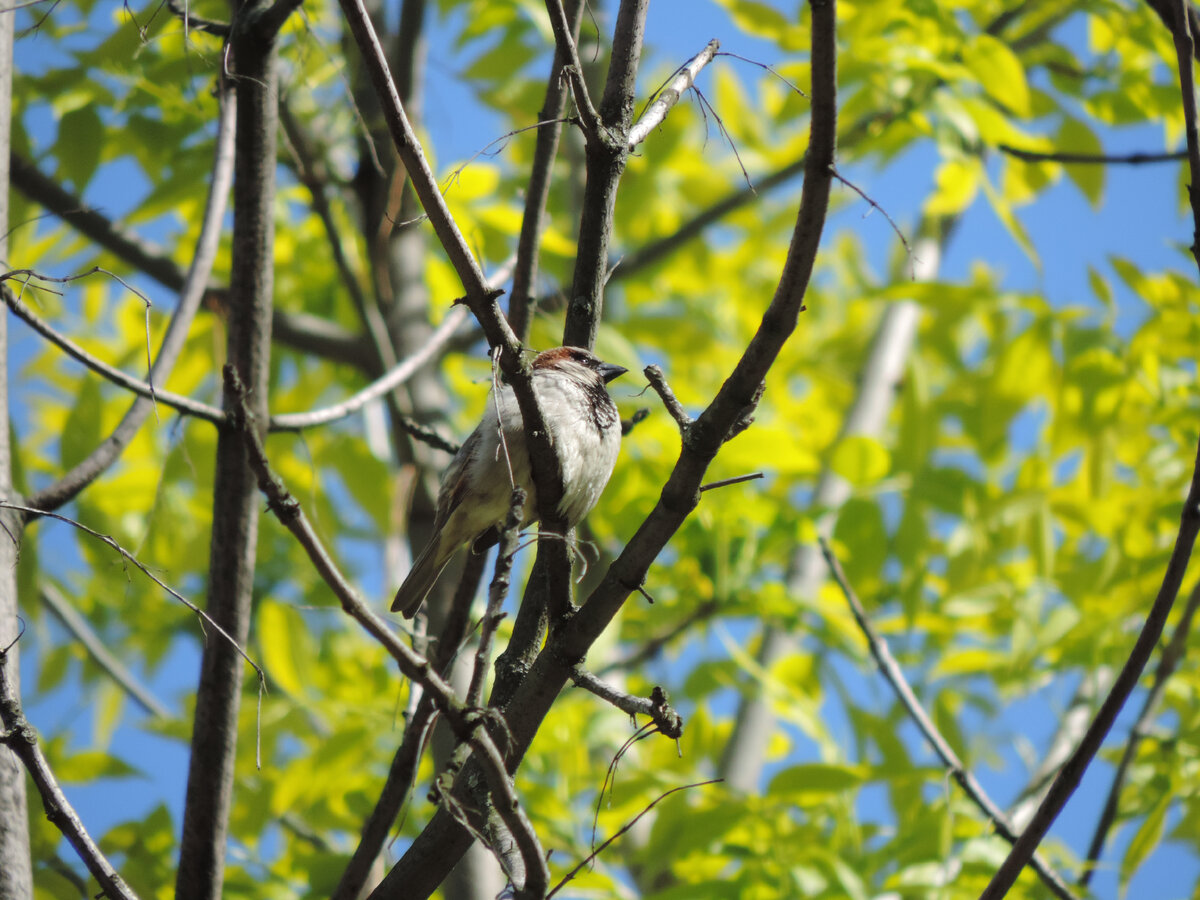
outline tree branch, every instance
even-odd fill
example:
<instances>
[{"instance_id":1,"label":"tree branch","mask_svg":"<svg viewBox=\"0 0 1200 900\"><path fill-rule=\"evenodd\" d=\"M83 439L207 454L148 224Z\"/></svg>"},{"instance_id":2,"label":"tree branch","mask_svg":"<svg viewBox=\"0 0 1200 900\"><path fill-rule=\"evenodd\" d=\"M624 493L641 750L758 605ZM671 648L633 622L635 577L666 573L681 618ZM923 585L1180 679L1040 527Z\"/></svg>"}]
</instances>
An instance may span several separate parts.
<instances>
[{"instance_id":1,"label":"tree branch","mask_svg":"<svg viewBox=\"0 0 1200 900\"><path fill-rule=\"evenodd\" d=\"M1142 740L1147 735L1160 707L1168 681L1185 655L1192 624L1200 604L1200 582L1193 589L1171 640L1164 649L1139 715L1130 731L1120 760L1115 770L1103 810L1095 828L1078 882L1083 888L1088 885L1095 871L1095 867L1101 856L1109 833L1116 820L1121 792Z\"/></svg>"},{"instance_id":2,"label":"tree branch","mask_svg":"<svg viewBox=\"0 0 1200 900\"><path fill-rule=\"evenodd\" d=\"M363 389L340 403L310 412L280 414L270 417L270 430L291 431L300 430L336 421L357 412L372 401L384 396L409 379L421 367L436 355L450 339L468 313L463 307L451 310L420 351L400 362L392 369Z\"/></svg>"},{"instance_id":3,"label":"tree branch","mask_svg":"<svg viewBox=\"0 0 1200 900\"><path fill-rule=\"evenodd\" d=\"M1183 508L1177 537L1159 591L1127 660L1079 746L1058 774L1030 823L981 896L981 900L1002 900L1077 786L1134 689L1159 639L1182 582L1200 526L1200 447L1198 443L1189 490ZM1196 187L1200 180L1200 143L1198 139L1195 91L1192 74L1193 44L1184 0L1174 0L1175 20L1174 34L1178 60L1192 181L1189 190L1194 226L1193 255L1200 267L1200 195Z\"/></svg>"},{"instance_id":4,"label":"tree branch","mask_svg":"<svg viewBox=\"0 0 1200 900\"><path fill-rule=\"evenodd\" d=\"M586 149L586 182L580 222L576 262L563 336L563 344L592 348L594 344L603 310L603 293L608 275L609 244L612 238L616 193L628 156L626 138L632 117L638 65L640 58L648 0L622 0L618 10L608 75L599 111L602 126L595 134L589 133ZM539 494L539 505L545 507Z\"/></svg>"},{"instance_id":5,"label":"tree branch","mask_svg":"<svg viewBox=\"0 0 1200 900\"><path fill-rule=\"evenodd\" d=\"M458 700L451 685L435 672L430 662L405 645L382 618L374 613L345 578L325 549L300 505L271 470L254 424L254 413L246 404L246 392L235 369L227 364L224 371L227 389L233 399L230 427L243 441L260 490L267 498L269 509L298 540L318 573L335 594L345 611L382 645L397 663L402 673L411 680L420 684L459 739L469 743L476 754L471 758L484 760L482 771L509 827L519 844L529 872L533 873L535 888L540 869L545 870L545 857L536 846L536 837L517 801L501 754L486 726L489 717L477 713ZM549 876L545 872L542 890Z\"/></svg>"},{"instance_id":6,"label":"tree branch","mask_svg":"<svg viewBox=\"0 0 1200 900\"><path fill-rule=\"evenodd\" d=\"M830 0L812 2L812 74L813 106L804 187L793 238L778 289L744 355L709 407L696 421L655 508L579 610L554 633L504 707L514 744L508 757L509 770L513 772L573 668L609 622L698 501L698 489L706 469L735 421L743 415L786 340L794 330L814 263L827 210L836 138L836 63L835 4ZM381 899L402 888L408 897L428 897L473 840L448 811L440 810L372 895ZM471 759L456 780L456 791L478 777L477 761Z\"/></svg>"},{"instance_id":7,"label":"tree branch","mask_svg":"<svg viewBox=\"0 0 1200 900\"><path fill-rule=\"evenodd\" d=\"M651 698L640 698L616 689L579 665L571 670L570 677L575 685L586 690L631 716L644 715L654 723L659 733L676 740L682 736L683 720L671 705L667 692L659 686L652 688Z\"/></svg>"},{"instance_id":8,"label":"tree branch","mask_svg":"<svg viewBox=\"0 0 1200 900\"><path fill-rule=\"evenodd\" d=\"M685 63L666 87L662 89L627 135L626 146L631 152L647 137L652 130L660 125L685 92L692 87L699 72L712 60L719 49L719 41L713 38L703 50Z\"/></svg>"},{"instance_id":9,"label":"tree branch","mask_svg":"<svg viewBox=\"0 0 1200 900\"><path fill-rule=\"evenodd\" d=\"M694 421L678 401L667 382L661 368L656 365L645 366L643 373L652 388L659 396L667 412L676 423L680 431L681 436L685 436L692 425Z\"/></svg>"},{"instance_id":10,"label":"tree branch","mask_svg":"<svg viewBox=\"0 0 1200 900\"><path fill-rule=\"evenodd\" d=\"M561 120L566 106L566 88L563 70L576 46L584 5L583 0L571 0L571 7L566 16L566 37L560 40L556 29L556 51L547 85L545 99L539 118L542 126L537 129L535 148L525 195L525 204L507 316L515 333L522 342L528 339L533 300L533 287L537 279L539 264L539 247L543 229L553 167L562 130ZM552 0L547 5L554 23L561 4Z\"/></svg>"},{"instance_id":11,"label":"tree branch","mask_svg":"<svg viewBox=\"0 0 1200 900\"><path fill-rule=\"evenodd\" d=\"M0 724L4 729L0 734L0 743L7 747L21 760L41 795L47 818L62 832L108 897L118 900L138 900L136 896L92 839L60 787L38 743L37 734L25 718L19 700L12 689L7 663L11 645L0 650Z\"/></svg>"},{"instance_id":12,"label":"tree branch","mask_svg":"<svg viewBox=\"0 0 1200 900\"><path fill-rule=\"evenodd\" d=\"M845 574L825 538L820 537L819 544L830 573L841 590L855 620L867 641L869 649L880 671L918 729L936 753L950 774L972 801L989 819L998 833L1010 843L1017 841L1017 835L1004 813L995 805L982 787L961 761L920 704L891 653L886 642L874 629L861 602L847 581ZM1061 877L1035 853L1032 866L1049 889L1062 900L1074 900L1074 896Z\"/></svg>"},{"instance_id":13,"label":"tree branch","mask_svg":"<svg viewBox=\"0 0 1200 900\"><path fill-rule=\"evenodd\" d=\"M516 359L519 343L501 314L496 301L496 291L491 288L449 211L422 149L409 122L387 65L385 54L361 0L339 0L348 25L362 53L364 62L379 99L386 122L411 184L466 292L465 301L478 318L490 345L503 347Z\"/></svg>"},{"instance_id":14,"label":"tree branch","mask_svg":"<svg viewBox=\"0 0 1200 900\"><path fill-rule=\"evenodd\" d=\"M170 712L133 674L121 661L109 651L100 637L86 620L53 584L44 583L39 586L40 599L58 620L85 649L95 662L149 715L166 720L172 717Z\"/></svg>"},{"instance_id":15,"label":"tree branch","mask_svg":"<svg viewBox=\"0 0 1200 900\"><path fill-rule=\"evenodd\" d=\"M39 170L34 163L16 154L11 154L11 184L28 198L39 204L119 259L173 291L182 293L187 275L165 252L118 226L97 210L63 188ZM362 368L365 357L364 336L354 334L332 322L313 315L275 309L273 313L273 333L276 340L297 351L314 353L326 359Z\"/></svg>"},{"instance_id":16,"label":"tree branch","mask_svg":"<svg viewBox=\"0 0 1200 900\"><path fill-rule=\"evenodd\" d=\"M1183 160L1187 158L1187 151L1180 151L1160 153L1137 153L1114 155L1062 152L1038 152L1025 150L1004 144L997 144L996 149L1009 156L1029 162L1050 162L1066 164L1103 165L1140 165Z\"/></svg>"},{"instance_id":17,"label":"tree branch","mask_svg":"<svg viewBox=\"0 0 1200 900\"><path fill-rule=\"evenodd\" d=\"M577 39L583 2L577 0L573 17L568 17L561 0L545 0L556 45L556 65L561 58L563 65L562 74L569 79L582 127L589 140L601 138L604 131L600 116L593 105L583 75L583 67L577 49Z\"/></svg>"},{"instance_id":18,"label":"tree branch","mask_svg":"<svg viewBox=\"0 0 1200 900\"><path fill-rule=\"evenodd\" d=\"M236 114L236 94L223 82L218 101L220 106L214 163L204 216L192 261L180 291L179 299L164 336L149 377L150 385L165 385L185 343L191 324L203 298L219 246L221 229L232 179L234 137ZM29 506L52 511L67 503L115 462L154 408L158 392L156 388L152 397L141 396L135 400L110 436L54 484L26 499Z\"/></svg>"},{"instance_id":19,"label":"tree branch","mask_svg":"<svg viewBox=\"0 0 1200 900\"><path fill-rule=\"evenodd\" d=\"M176 409L189 415L219 424L225 416L219 409L181 395L162 390L127 374L105 363L56 331L24 304L5 282L15 276L12 272L0 276L0 295L15 315L65 353L112 382L137 394Z\"/></svg>"},{"instance_id":20,"label":"tree branch","mask_svg":"<svg viewBox=\"0 0 1200 900\"><path fill-rule=\"evenodd\" d=\"M238 94L233 196L233 224L228 323L225 346L227 366L238 373L250 393L252 406L265 426L270 380L271 327L274 289L275 213L278 116L278 32L294 5L292 1L245 0L236 5L228 43ZM224 642L211 642L203 648L197 689L175 887L178 900L219 900L223 893L225 861L233 794L243 667ZM206 606L207 613L242 644L249 635L260 507L254 477L241 436L226 428L217 432ZM223 401L227 415L235 400L226 389Z\"/></svg>"}]
</instances>

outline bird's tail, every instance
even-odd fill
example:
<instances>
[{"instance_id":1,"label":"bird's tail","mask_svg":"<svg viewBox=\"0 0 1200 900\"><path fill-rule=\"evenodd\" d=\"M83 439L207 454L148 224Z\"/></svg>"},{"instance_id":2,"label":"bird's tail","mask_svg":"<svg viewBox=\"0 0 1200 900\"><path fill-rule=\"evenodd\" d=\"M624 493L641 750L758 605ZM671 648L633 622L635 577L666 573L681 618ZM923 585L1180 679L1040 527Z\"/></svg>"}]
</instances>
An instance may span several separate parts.
<instances>
[{"instance_id":1,"label":"bird's tail","mask_svg":"<svg viewBox=\"0 0 1200 900\"><path fill-rule=\"evenodd\" d=\"M442 554L440 534L436 534L419 555L396 594L391 607L392 612L401 612L405 618L410 619L416 614L448 562L451 554Z\"/></svg>"}]
</instances>

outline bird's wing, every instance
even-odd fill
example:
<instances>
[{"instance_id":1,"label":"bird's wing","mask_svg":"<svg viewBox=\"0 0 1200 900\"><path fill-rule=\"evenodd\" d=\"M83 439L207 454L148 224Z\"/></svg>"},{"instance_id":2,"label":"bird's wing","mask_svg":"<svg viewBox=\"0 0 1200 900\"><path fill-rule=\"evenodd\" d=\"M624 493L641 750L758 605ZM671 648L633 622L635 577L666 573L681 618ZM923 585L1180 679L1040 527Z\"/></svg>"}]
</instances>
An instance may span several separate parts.
<instances>
[{"instance_id":1,"label":"bird's wing","mask_svg":"<svg viewBox=\"0 0 1200 900\"><path fill-rule=\"evenodd\" d=\"M480 428L476 428L468 437L455 456L444 474L439 491L437 515L435 522L435 530L440 530L465 497L467 485L467 471L479 453L482 439Z\"/></svg>"}]
</instances>

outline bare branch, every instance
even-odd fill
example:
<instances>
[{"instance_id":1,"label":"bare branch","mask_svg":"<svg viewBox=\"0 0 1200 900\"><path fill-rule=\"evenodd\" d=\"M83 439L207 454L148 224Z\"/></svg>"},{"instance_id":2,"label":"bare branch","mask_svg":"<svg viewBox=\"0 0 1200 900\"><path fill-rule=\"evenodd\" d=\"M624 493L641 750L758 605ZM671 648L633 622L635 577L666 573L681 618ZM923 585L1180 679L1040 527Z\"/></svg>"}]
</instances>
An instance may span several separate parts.
<instances>
[{"instance_id":1,"label":"bare branch","mask_svg":"<svg viewBox=\"0 0 1200 900\"><path fill-rule=\"evenodd\" d=\"M836 179L853 191L873 209L877 210L881 213L903 245L906 254L910 261L910 277L915 278L915 274L911 269L911 261L913 257L913 251L908 240L897 224L883 207L856 185L848 180L835 168L833 174Z\"/></svg>"},{"instance_id":2,"label":"bare branch","mask_svg":"<svg viewBox=\"0 0 1200 900\"><path fill-rule=\"evenodd\" d=\"M501 610L509 587L514 556L518 548L519 532L523 520L527 495L522 488L513 486L508 513L501 531L494 576L489 589L487 606L481 623L479 645L475 655L475 661L466 697L467 706L479 707L482 702L483 683L491 658L491 648L496 629L503 616Z\"/></svg>"},{"instance_id":3,"label":"bare branch","mask_svg":"<svg viewBox=\"0 0 1200 900\"><path fill-rule=\"evenodd\" d=\"M577 875L579 871L596 859L600 853L626 833L643 817L647 814L660 802L675 793L697 787L721 783L725 779L715 779L681 786L669 790L663 793L650 803L636 816L623 826L591 853L569 872L563 878L546 896L552 897Z\"/></svg>"},{"instance_id":4,"label":"bare branch","mask_svg":"<svg viewBox=\"0 0 1200 900\"><path fill-rule=\"evenodd\" d=\"M39 586L39 593L42 601L58 620L85 649L95 662L147 713L161 719L171 719L171 712L133 674L123 663L108 650L103 641L87 621L71 604L53 584L44 583Z\"/></svg>"},{"instance_id":5,"label":"bare branch","mask_svg":"<svg viewBox=\"0 0 1200 900\"><path fill-rule=\"evenodd\" d=\"M702 493L707 491L763 478L765 473L759 472L738 476L703 484L697 489Z\"/></svg>"},{"instance_id":6,"label":"bare branch","mask_svg":"<svg viewBox=\"0 0 1200 900\"><path fill-rule=\"evenodd\" d=\"M191 324L203 298L217 253L222 225L232 178L236 94L226 87L220 94L220 110L213 171L204 214L192 261L180 291L180 295L147 380L151 396L136 399L110 436L83 460L51 486L28 498L29 505L41 509L57 509L70 500L115 462L154 408L158 393L153 384L165 385L183 348Z\"/></svg>"},{"instance_id":7,"label":"bare branch","mask_svg":"<svg viewBox=\"0 0 1200 900\"><path fill-rule=\"evenodd\" d=\"M593 105L582 75L583 67L579 57L576 43L584 0L576 0L576 7L570 20L564 8L562 0L545 0L556 42L556 70L562 60L561 74L569 79L582 126L589 139L599 139L603 133L599 114Z\"/></svg>"},{"instance_id":8,"label":"bare branch","mask_svg":"<svg viewBox=\"0 0 1200 900\"><path fill-rule=\"evenodd\" d=\"M586 180L580 221L576 261L563 334L563 344L592 348L603 312L604 291L609 275L609 246L612 236L617 188L629 156L625 139L633 114L636 79L641 52L648 0L622 0L618 9L606 85L599 109L601 128L596 134L589 133L586 149ZM544 503L539 490L539 504Z\"/></svg>"},{"instance_id":9,"label":"bare branch","mask_svg":"<svg viewBox=\"0 0 1200 900\"><path fill-rule=\"evenodd\" d=\"M478 318L491 345L505 347L515 356L519 343L501 314L496 301L496 291L489 286L483 272L450 214L440 190L406 114L388 68L384 52L362 0L339 0L348 24L362 53L364 62L376 91L393 140L412 186L466 291L465 301Z\"/></svg>"},{"instance_id":10,"label":"bare branch","mask_svg":"<svg viewBox=\"0 0 1200 900\"><path fill-rule=\"evenodd\" d=\"M1062 768L1027 828L981 896L981 900L1002 900L1082 779L1121 710L1136 687L1144 668L1156 646L1181 585L1200 526L1200 448L1198 444L1189 490L1183 507L1179 529L1159 591L1127 660L1078 748ZM1188 145L1191 179L1189 198L1193 212L1194 234L1192 253L1200 266L1200 153L1192 62L1194 49L1185 0L1173 0L1175 19L1174 32Z\"/></svg>"},{"instance_id":11,"label":"bare branch","mask_svg":"<svg viewBox=\"0 0 1200 900\"><path fill-rule=\"evenodd\" d=\"M1011 843L1016 843L1017 835L1004 813L995 805L979 783L961 761L920 704L891 653L886 642L874 629L861 602L849 584L839 562L822 536L819 540L822 553L833 577L842 592L880 670L911 718L951 775L972 801L991 821L997 832ZM1048 888L1061 900L1073 900L1074 896L1060 876L1035 853L1032 865Z\"/></svg>"},{"instance_id":12,"label":"bare branch","mask_svg":"<svg viewBox=\"0 0 1200 900\"><path fill-rule=\"evenodd\" d=\"M6 282L0 285L0 295L15 315L56 346L75 359L112 382L137 394L176 409L181 412L219 425L224 419L224 413L219 409L184 396L157 389L142 380L134 378L100 360L55 330L24 304ZM12 278L12 272L0 278Z\"/></svg>"},{"instance_id":13,"label":"bare branch","mask_svg":"<svg viewBox=\"0 0 1200 900\"><path fill-rule=\"evenodd\" d=\"M1049 162L1067 164L1100 165L1139 165L1179 161L1187 158L1187 150L1161 153L1137 153L1113 155L1066 152L1038 152L1026 150L1003 144L997 144L996 149L1009 156L1028 162Z\"/></svg>"},{"instance_id":14,"label":"bare branch","mask_svg":"<svg viewBox=\"0 0 1200 900\"><path fill-rule=\"evenodd\" d=\"M685 435L694 421L678 401L666 381L661 368L656 365L649 365L642 371L650 385L659 396L668 413L678 425L681 435Z\"/></svg>"},{"instance_id":15,"label":"bare branch","mask_svg":"<svg viewBox=\"0 0 1200 900\"><path fill-rule=\"evenodd\" d=\"M451 310L420 351L397 364L394 368L348 399L337 404L314 411L302 413L288 413L271 416L270 430L290 431L299 430L333 422L353 414L374 400L382 397L411 378L414 373L437 354L467 316L466 308L457 308Z\"/></svg>"},{"instance_id":16,"label":"bare branch","mask_svg":"<svg viewBox=\"0 0 1200 900\"><path fill-rule=\"evenodd\" d=\"M654 723L658 732L669 738L677 740L683 735L683 720L671 705L667 692L657 685L653 688L650 698L641 698L622 692L581 667L577 665L570 673L571 680L578 686L590 692L631 716L644 715Z\"/></svg>"},{"instance_id":17,"label":"bare branch","mask_svg":"<svg viewBox=\"0 0 1200 900\"><path fill-rule=\"evenodd\" d=\"M557 48L547 85L545 99L539 118L541 122L553 122L537 130L536 143L525 194L525 204L507 316L519 340L527 341L539 263L539 246L542 235L553 167L562 130L561 120L566 104L564 69L578 36L585 0L572 0L567 17L567 41L559 42L556 36ZM555 2L548 4L553 22Z\"/></svg>"},{"instance_id":18,"label":"bare branch","mask_svg":"<svg viewBox=\"0 0 1200 900\"><path fill-rule=\"evenodd\" d=\"M1108 835L1116 819L1121 792L1142 740L1147 735L1158 712L1168 681L1185 655L1192 624L1200 604L1200 582L1193 589L1171 640L1164 649L1138 718L1131 729L1120 760L1115 770L1104 808L1096 825L1079 880L1079 885L1087 887L1102 853Z\"/></svg>"},{"instance_id":19,"label":"bare branch","mask_svg":"<svg viewBox=\"0 0 1200 900\"><path fill-rule=\"evenodd\" d=\"M137 900L137 896L128 886L92 839L59 785L38 743L37 734L25 718L19 701L15 696L7 669L9 646L0 650L0 699L0 722L4 729L0 734L0 743L6 746L22 761L42 798L47 818L62 832L108 897L118 900Z\"/></svg>"},{"instance_id":20,"label":"bare branch","mask_svg":"<svg viewBox=\"0 0 1200 900\"><path fill-rule=\"evenodd\" d=\"M231 646L256 672L262 690L266 689L265 673L262 669L228 633L204 611L160 579L133 555L109 535L97 531L71 518L52 512L0 500L0 508L11 510L25 514L27 518L41 517L50 518L67 524L105 543L167 593L198 616L201 621L201 628L211 627L229 642ZM9 536L13 541L17 542L15 536Z\"/></svg>"},{"instance_id":21,"label":"bare branch","mask_svg":"<svg viewBox=\"0 0 1200 900\"><path fill-rule=\"evenodd\" d=\"M653 129L659 126L684 93L692 87L699 72L713 59L719 48L719 41L712 39L704 49L681 66L676 75L658 95L643 114L641 118L629 131L626 141L627 148L632 151L646 138Z\"/></svg>"}]
</instances>

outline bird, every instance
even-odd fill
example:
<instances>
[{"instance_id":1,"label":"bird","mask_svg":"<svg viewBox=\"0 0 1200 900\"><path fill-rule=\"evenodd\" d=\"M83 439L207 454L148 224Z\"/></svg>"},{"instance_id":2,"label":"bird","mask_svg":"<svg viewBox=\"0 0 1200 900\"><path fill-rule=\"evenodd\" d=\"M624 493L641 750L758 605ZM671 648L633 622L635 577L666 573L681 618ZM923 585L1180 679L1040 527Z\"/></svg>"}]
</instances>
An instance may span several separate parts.
<instances>
[{"instance_id":1,"label":"bird","mask_svg":"<svg viewBox=\"0 0 1200 900\"><path fill-rule=\"evenodd\" d=\"M432 538L416 558L390 608L411 619L419 610L447 563L462 546L473 543L506 519L514 485L526 491L523 528L538 519L538 504L525 437L523 420L512 388L504 384L489 395L483 418L455 455L441 481ZM531 363L532 387L559 456L563 487L559 510L570 528L579 523L596 504L614 469L622 433L619 413L605 386L628 370L602 360L585 348L562 346L540 352Z\"/></svg>"}]
</instances>

